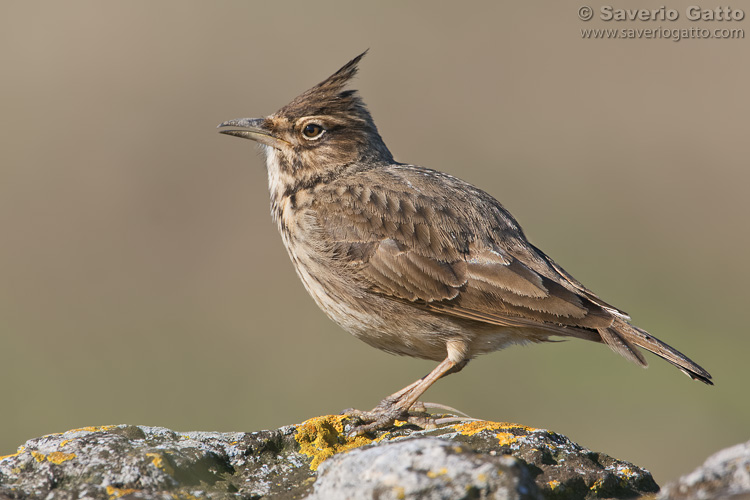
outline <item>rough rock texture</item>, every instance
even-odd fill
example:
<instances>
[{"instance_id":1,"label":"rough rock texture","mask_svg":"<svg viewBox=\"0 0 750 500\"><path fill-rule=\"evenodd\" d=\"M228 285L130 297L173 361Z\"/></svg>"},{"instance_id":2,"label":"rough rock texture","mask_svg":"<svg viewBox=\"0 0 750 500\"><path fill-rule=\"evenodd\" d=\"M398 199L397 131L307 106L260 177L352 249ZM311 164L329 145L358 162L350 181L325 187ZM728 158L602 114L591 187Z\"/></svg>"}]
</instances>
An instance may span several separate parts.
<instances>
[{"instance_id":1,"label":"rough rock texture","mask_svg":"<svg viewBox=\"0 0 750 500\"><path fill-rule=\"evenodd\" d=\"M181 499L204 498L216 499L303 498L446 498L563 499L630 498L659 490L648 472L633 465L581 447L559 434L514 424L470 420L423 432L406 425L372 436L346 437L347 418L340 416L325 416L275 430L246 433L176 432L161 428L123 425L83 428L30 440L14 454L0 458L0 499Z\"/></svg>"},{"instance_id":2,"label":"rough rock texture","mask_svg":"<svg viewBox=\"0 0 750 500\"><path fill-rule=\"evenodd\" d=\"M435 500L448 500L464 498L519 498L534 500L542 498L527 468L517 459L508 456L494 455L481 455L448 441L434 438L422 438L390 443L379 446L354 450L349 453L336 455L321 465L310 500L342 500L354 498L373 498L384 499L415 498Z\"/></svg>"},{"instance_id":3,"label":"rough rock texture","mask_svg":"<svg viewBox=\"0 0 750 500\"><path fill-rule=\"evenodd\" d=\"M710 457L694 471L667 485L658 496L658 500L692 500L715 499L750 500L750 441L721 450Z\"/></svg>"}]
</instances>

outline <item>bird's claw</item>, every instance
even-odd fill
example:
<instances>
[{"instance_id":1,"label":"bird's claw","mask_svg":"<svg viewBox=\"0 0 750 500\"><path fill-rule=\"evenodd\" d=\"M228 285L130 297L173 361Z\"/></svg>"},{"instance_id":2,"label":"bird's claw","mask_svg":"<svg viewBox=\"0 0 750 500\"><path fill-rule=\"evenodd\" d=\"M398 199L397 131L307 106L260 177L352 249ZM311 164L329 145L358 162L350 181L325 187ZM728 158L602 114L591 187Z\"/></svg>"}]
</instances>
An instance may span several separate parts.
<instances>
[{"instance_id":1,"label":"bird's claw","mask_svg":"<svg viewBox=\"0 0 750 500\"><path fill-rule=\"evenodd\" d=\"M398 420L423 429L432 429L437 427L437 420L430 415L425 409L424 405L420 402L415 403L409 410L403 410L393 401L387 398L370 411L363 411L351 408L343 411L342 414L352 418L360 423L354 425L348 433L348 437L355 437L392 427L393 427Z\"/></svg>"}]
</instances>

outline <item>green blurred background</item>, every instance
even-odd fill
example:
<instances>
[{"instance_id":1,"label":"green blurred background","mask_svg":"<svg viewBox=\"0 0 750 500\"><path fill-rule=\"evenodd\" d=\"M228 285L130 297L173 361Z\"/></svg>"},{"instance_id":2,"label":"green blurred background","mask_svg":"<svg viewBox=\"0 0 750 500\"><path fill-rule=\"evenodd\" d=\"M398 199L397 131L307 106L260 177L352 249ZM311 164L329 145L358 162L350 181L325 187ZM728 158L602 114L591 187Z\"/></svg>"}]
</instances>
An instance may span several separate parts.
<instances>
[{"instance_id":1,"label":"green blurred background","mask_svg":"<svg viewBox=\"0 0 750 500\"><path fill-rule=\"evenodd\" d=\"M0 367L0 455L11 453L28 438L88 425L130 423L190 430L248 431L272 428L350 407L366 408L430 370L434 363L386 355L348 336L321 313L299 283L269 216L264 166L252 143L216 134L215 126L226 119L268 115L369 47L356 83L396 159L446 171L481 186L504 203L524 226L530 239L606 300L630 312L636 323L693 357L716 377L714 389L695 383L652 355L650 370L640 370L599 345L578 341L511 349L476 359L464 372L437 383L424 397L482 418L517 422L566 434L583 445L644 466L663 484L701 463L710 452L750 438L747 357L750 345L746 324L749 266L748 135L750 73L748 40L582 40L581 27L693 27L695 22L580 22L574 2L479 3L164 1L0 2L0 155ZM748 19L737 23L701 23L700 27L749 27ZM656 1L629 7L657 8Z\"/></svg>"}]
</instances>

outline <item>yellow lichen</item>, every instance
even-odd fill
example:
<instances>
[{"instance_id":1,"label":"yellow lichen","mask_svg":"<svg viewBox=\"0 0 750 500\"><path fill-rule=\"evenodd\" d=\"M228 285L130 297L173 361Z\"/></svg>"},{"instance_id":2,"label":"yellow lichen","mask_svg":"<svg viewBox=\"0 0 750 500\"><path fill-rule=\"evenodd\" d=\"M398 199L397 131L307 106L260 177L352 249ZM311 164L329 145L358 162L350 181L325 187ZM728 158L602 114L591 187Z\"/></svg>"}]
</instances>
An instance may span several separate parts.
<instances>
[{"instance_id":1,"label":"yellow lichen","mask_svg":"<svg viewBox=\"0 0 750 500\"><path fill-rule=\"evenodd\" d=\"M103 426L89 426L70 430L65 432L65 434L73 433L78 432L93 432L106 431L118 427L115 425L105 425Z\"/></svg>"},{"instance_id":2,"label":"yellow lichen","mask_svg":"<svg viewBox=\"0 0 750 500\"><path fill-rule=\"evenodd\" d=\"M45 460L55 464L59 464L68 460L70 460L76 457L76 455L72 453L69 454L61 452L53 452L47 455L44 454L37 451L31 451L30 453L37 462L44 462Z\"/></svg>"},{"instance_id":3,"label":"yellow lichen","mask_svg":"<svg viewBox=\"0 0 750 500\"><path fill-rule=\"evenodd\" d=\"M197 500L199 499L195 496L189 493L183 492L175 492L170 494L170 496L176 500Z\"/></svg>"},{"instance_id":4,"label":"yellow lichen","mask_svg":"<svg viewBox=\"0 0 750 500\"><path fill-rule=\"evenodd\" d=\"M604 480L602 479L598 479L588 488L593 492L598 492L604 485Z\"/></svg>"},{"instance_id":5,"label":"yellow lichen","mask_svg":"<svg viewBox=\"0 0 750 500\"><path fill-rule=\"evenodd\" d=\"M16 453L11 454L3 456L0 456L0 461L18 456L19 455L25 450L25 446L20 446L22 447L19 447Z\"/></svg>"},{"instance_id":6,"label":"yellow lichen","mask_svg":"<svg viewBox=\"0 0 750 500\"><path fill-rule=\"evenodd\" d=\"M495 435L501 447L502 446L509 445L515 442L519 437L509 432L500 432Z\"/></svg>"},{"instance_id":7,"label":"yellow lichen","mask_svg":"<svg viewBox=\"0 0 750 500\"><path fill-rule=\"evenodd\" d=\"M505 422L477 421L472 421L454 425L453 428L457 431L464 435L469 436L473 435L485 430L492 431L502 429L520 429L527 433L535 431L536 429L518 424Z\"/></svg>"},{"instance_id":8,"label":"yellow lichen","mask_svg":"<svg viewBox=\"0 0 750 500\"><path fill-rule=\"evenodd\" d=\"M427 476L432 479L436 478L443 475L447 474L448 472L446 468L441 468L440 470L436 472L431 470L427 472Z\"/></svg>"},{"instance_id":9,"label":"yellow lichen","mask_svg":"<svg viewBox=\"0 0 750 500\"><path fill-rule=\"evenodd\" d=\"M388 431L389 432L385 432L371 441L373 443L377 443L382 441L391 439L393 436L392 432ZM396 427L401 427L408 424L408 421L396 420L393 425Z\"/></svg>"},{"instance_id":10,"label":"yellow lichen","mask_svg":"<svg viewBox=\"0 0 750 500\"><path fill-rule=\"evenodd\" d=\"M116 427L116 425L90 425L86 427L82 427L79 429L72 429L64 433L69 434L73 432L96 432L107 431Z\"/></svg>"},{"instance_id":11,"label":"yellow lichen","mask_svg":"<svg viewBox=\"0 0 750 500\"><path fill-rule=\"evenodd\" d=\"M310 470L316 470L323 461L338 453L348 451L374 442L373 440L364 436L359 436L352 438L347 437L343 428L343 421L348 417L340 415L330 415L310 419L298 425L295 439L300 447L300 452L306 455L312 459L310 466Z\"/></svg>"},{"instance_id":12,"label":"yellow lichen","mask_svg":"<svg viewBox=\"0 0 750 500\"><path fill-rule=\"evenodd\" d=\"M460 433L464 435L469 436L473 435L485 430L495 430L501 428L504 424L495 422L481 421L472 421L468 422L454 425L453 428Z\"/></svg>"},{"instance_id":13,"label":"yellow lichen","mask_svg":"<svg viewBox=\"0 0 750 500\"><path fill-rule=\"evenodd\" d=\"M77 456L73 453L53 452L46 456L47 461L55 464L59 464L72 459Z\"/></svg>"},{"instance_id":14,"label":"yellow lichen","mask_svg":"<svg viewBox=\"0 0 750 500\"><path fill-rule=\"evenodd\" d=\"M397 486L399 487L394 487L394 491L395 495L398 500L404 500L406 497L405 489L403 487Z\"/></svg>"},{"instance_id":15,"label":"yellow lichen","mask_svg":"<svg viewBox=\"0 0 750 500\"><path fill-rule=\"evenodd\" d=\"M636 471L628 467L622 467L617 470L617 473L623 475L627 477L631 477L636 475Z\"/></svg>"},{"instance_id":16,"label":"yellow lichen","mask_svg":"<svg viewBox=\"0 0 750 500\"><path fill-rule=\"evenodd\" d=\"M454 425L454 429L464 435L470 436L486 430L489 431L506 430L517 429L528 434L529 433L537 430L537 429L517 424L505 422L477 421L472 421ZM508 445L516 441L520 437L510 432L500 432L495 435L501 446Z\"/></svg>"},{"instance_id":17,"label":"yellow lichen","mask_svg":"<svg viewBox=\"0 0 750 500\"><path fill-rule=\"evenodd\" d=\"M561 483L557 480L552 480L547 483L551 491L559 487Z\"/></svg>"},{"instance_id":18,"label":"yellow lichen","mask_svg":"<svg viewBox=\"0 0 750 500\"><path fill-rule=\"evenodd\" d=\"M67 439L69 440L64 440L58 445L61 447L65 446L67 444L72 441L74 440L70 439Z\"/></svg>"},{"instance_id":19,"label":"yellow lichen","mask_svg":"<svg viewBox=\"0 0 750 500\"><path fill-rule=\"evenodd\" d=\"M152 464L159 469L163 471L171 476L174 475L174 470L172 466L168 463L161 454L157 453L146 453L146 456L152 458Z\"/></svg>"},{"instance_id":20,"label":"yellow lichen","mask_svg":"<svg viewBox=\"0 0 750 500\"><path fill-rule=\"evenodd\" d=\"M112 486L107 486L106 489L108 495L113 499L119 498L123 496L138 492L140 490L129 488L116 488Z\"/></svg>"}]
</instances>

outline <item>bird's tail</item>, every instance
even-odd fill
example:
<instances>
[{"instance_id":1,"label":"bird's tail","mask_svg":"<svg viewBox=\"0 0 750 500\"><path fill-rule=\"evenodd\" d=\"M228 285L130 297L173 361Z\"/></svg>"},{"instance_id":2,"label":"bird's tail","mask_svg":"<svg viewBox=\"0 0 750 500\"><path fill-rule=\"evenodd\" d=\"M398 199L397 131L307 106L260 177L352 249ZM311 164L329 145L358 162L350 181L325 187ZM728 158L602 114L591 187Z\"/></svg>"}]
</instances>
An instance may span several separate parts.
<instances>
[{"instance_id":1,"label":"bird's tail","mask_svg":"<svg viewBox=\"0 0 750 500\"><path fill-rule=\"evenodd\" d=\"M618 317L610 327L598 329L603 341L613 350L627 359L646 368L647 363L643 355L637 347L643 348L668 361L694 380L698 380L709 385L713 385L712 378L707 371L677 350L654 337L645 331L628 323L623 319Z\"/></svg>"}]
</instances>

